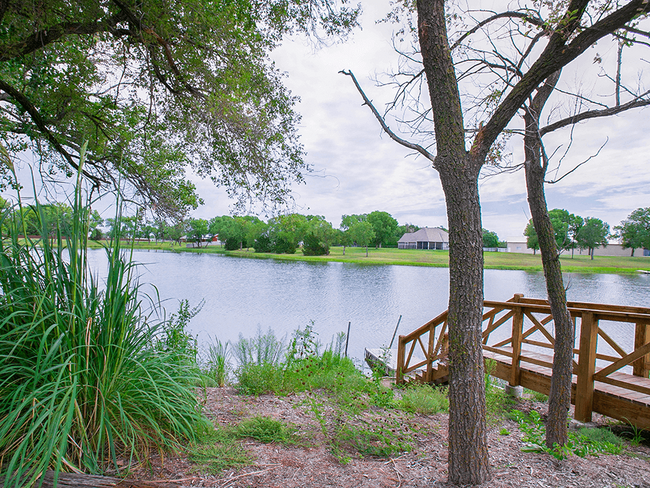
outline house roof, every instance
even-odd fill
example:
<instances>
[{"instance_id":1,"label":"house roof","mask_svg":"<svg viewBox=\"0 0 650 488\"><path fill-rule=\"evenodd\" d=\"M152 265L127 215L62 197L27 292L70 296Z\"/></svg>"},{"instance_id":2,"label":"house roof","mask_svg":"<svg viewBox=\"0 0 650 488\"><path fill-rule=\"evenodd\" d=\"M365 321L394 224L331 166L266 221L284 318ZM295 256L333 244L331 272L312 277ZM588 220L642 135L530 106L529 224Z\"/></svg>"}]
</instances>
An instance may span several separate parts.
<instances>
[{"instance_id":1,"label":"house roof","mask_svg":"<svg viewBox=\"0 0 650 488\"><path fill-rule=\"evenodd\" d=\"M448 233L440 228L431 228L425 227L413 233L406 233L400 238L398 242L449 242Z\"/></svg>"}]
</instances>

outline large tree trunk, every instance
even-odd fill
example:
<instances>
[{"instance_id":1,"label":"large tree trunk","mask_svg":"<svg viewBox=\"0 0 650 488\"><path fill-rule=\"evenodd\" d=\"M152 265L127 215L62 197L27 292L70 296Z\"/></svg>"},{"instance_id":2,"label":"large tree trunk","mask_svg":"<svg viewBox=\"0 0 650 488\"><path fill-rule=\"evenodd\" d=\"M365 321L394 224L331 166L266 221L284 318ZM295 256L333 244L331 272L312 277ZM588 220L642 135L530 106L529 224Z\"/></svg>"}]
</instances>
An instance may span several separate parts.
<instances>
[{"instance_id":1,"label":"large tree trunk","mask_svg":"<svg viewBox=\"0 0 650 488\"><path fill-rule=\"evenodd\" d=\"M466 151L463 119L457 82L449 49L443 0L417 0L419 39L434 117L437 153L433 165L439 172L446 199L450 242L450 287L448 321L450 347L449 358L450 380L449 398L450 403L449 440L449 482L457 484L481 484L490 479L485 418L485 388L481 339L481 331L483 304L483 274L482 231L478 190L478 177L483 160Z\"/></svg>"},{"instance_id":2,"label":"large tree trunk","mask_svg":"<svg viewBox=\"0 0 650 488\"><path fill-rule=\"evenodd\" d=\"M567 417L570 406L573 352L575 332L573 322L567 308L566 296L557 246L545 198L544 185L546 166L541 159L541 143L538 134L538 123L541 112L559 77L558 71L538 91L524 117L526 126L525 145L526 162L525 166L528 200L534 225L538 238L550 306L555 326L555 341L553 367L549 400L549 413L546 428L546 444L550 449L555 445L564 445L567 440Z\"/></svg>"},{"instance_id":3,"label":"large tree trunk","mask_svg":"<svg viewBox=\"0 0 650 488\"><path fill-rule=\"evenodd\" d=\"M450 274L450 292L448 316L449 338L449 368L450 376L449 399L449 481L461 485L482 483L490 479L485 417L485 384L481 338L483 302L483 272L482 231L477 181L476 177L453 171L440 171L447 202L450 246L449 260Z\"/></svg>"}]
</instances>

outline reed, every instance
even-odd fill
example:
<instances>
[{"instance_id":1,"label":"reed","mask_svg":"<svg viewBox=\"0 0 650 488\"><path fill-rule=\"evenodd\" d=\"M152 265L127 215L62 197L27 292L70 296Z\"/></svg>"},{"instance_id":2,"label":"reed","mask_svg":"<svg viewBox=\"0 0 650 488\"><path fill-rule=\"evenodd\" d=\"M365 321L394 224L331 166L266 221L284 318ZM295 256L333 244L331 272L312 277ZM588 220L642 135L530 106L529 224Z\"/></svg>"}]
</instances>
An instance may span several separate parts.
<instances>
[{"instance_id":1,"label":"reed","mask_svg":"<svg viewBox=\"0 0 650 488\"><path fill-rule=\"evenodd\" d=\"M43 239L18 238L25 233L9 208L1 215L0 226L8 229L8 238L0 242L0 477L4 475L4 486L14 487L30 485L49 469L55 470L55 480L61 470L100 474L109 469L119 471L118 459L129 461L145 458L152 449L177 449L185 439L193 439L199 426L206 425L192 388L196 381L194 370L179 367L177 355L154 347L167 326L165 322L156 322L151 313L145 313L138 295L139 286L134 276L134 265L120 247L119 238L106 248L109 263L106 282L101 287L87 268L88 207L83 204L80 178L74 198L74 218L70 234L64 236L59 228L53 243L48 240L48 224L38 202L34 208L40 220Z\"/></svg>"}]
</instances>

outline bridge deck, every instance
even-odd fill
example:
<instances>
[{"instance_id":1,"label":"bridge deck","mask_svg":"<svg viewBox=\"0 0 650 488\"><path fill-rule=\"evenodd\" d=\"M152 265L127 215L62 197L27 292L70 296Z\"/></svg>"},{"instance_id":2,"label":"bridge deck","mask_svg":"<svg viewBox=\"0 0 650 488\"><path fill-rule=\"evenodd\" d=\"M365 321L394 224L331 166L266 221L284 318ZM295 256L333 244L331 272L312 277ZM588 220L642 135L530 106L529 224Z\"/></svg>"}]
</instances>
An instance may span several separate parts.
<instances>
[{"instance_id":1,"label":"bridge deck","mask_svg":"<svg viewBox=\"0 0 650 488\"><path fill-rule=\"evenodd\" d=\"M600 381L594 381L594 411L625 422L636 419L635 425L640 428L650 429L650 379L623 373L616 372L609 375L607 383ZM552 356L522 349L521 353L520 376L520 384L525 387L548 395L550 391L550 387L552 368ZM493 375L508 381L511 376L512 348L503 348L504 355L493 351L484 351L484 358L495 360L496 366ZM572 378L572 404L575 404L577 376L575 373Z\"/></svg>"},{"instance_id":2,"label":"bridge deck","mask_svg":"<svg viewBox=\"0 0 650 488\"><path fill-rule=\"evenodd\" d=\"M572 401L575 405L574 418L589 422L594 411L631 424L639 428L650 429L650 308L579 302L567 302L567 308L574 322L576 335L573 347ZM495 362L490 374L503 379L513 386L519 385L546 394L550 392L553 358L551 354L555 347L554 324L549 304L546 300L527 298L520 294L505 302L484 301L481 340L485 359ZM411 333L399 336L396 369L396 381L401 384L410 375L415 381L440 383L447 381L448 371L446 363L449 350L448 315L446 311Z\"/></svg>"}]
</instances>

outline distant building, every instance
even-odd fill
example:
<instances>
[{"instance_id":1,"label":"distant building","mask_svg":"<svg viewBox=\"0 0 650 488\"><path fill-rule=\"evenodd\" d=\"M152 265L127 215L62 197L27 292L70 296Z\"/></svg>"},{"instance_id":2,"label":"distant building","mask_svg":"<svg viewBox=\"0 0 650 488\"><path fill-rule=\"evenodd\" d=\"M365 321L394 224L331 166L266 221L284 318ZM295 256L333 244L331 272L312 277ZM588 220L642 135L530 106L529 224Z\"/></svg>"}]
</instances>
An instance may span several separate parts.
<instances>
[{"instance_id":1,"label":"distant building","mask_svg":"<svg viewBox=\"0 0 650 488\"><path fill-rule=\"evenodd\" d=\"M624 249L621 243L611 242L605 247L600 246L594 249L594 256L631 256L631 249ZM521 253L530 254L534 253L533 249L528 248L526 237L515 237L507 240L507 252ZM636 249L635 256L643 257L641 256L649 257L650 253L648 250ZM588 250L582 250L577 248L573 251L575 255L588 254ZM566 255L571 255L571 250L566 250L562 253ZM535 253L539 254L539 250Z\"/></svg>"},{"instance_id":2,"label":"distant building","mask_svg":"<svg viewBox=\"0 0 650 488\"><path fill-rule=\"evenodd\" d=\"M447 232L440 228L430 228L426 227L412 233L406 233L398 240L398 249L414 249L449 250L449 236Z\"/></svg>"}]
</instances>

